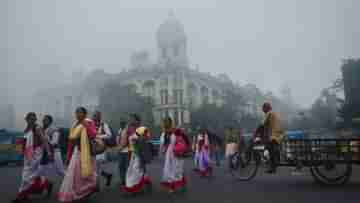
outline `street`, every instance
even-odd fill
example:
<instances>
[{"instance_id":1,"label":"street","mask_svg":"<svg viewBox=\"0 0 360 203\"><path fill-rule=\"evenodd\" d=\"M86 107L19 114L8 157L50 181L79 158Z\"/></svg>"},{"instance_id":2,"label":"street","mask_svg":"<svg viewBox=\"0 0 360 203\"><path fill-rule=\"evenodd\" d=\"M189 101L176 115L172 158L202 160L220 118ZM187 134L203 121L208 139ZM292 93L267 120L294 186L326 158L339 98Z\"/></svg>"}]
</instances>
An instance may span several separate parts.
<instances>
[{"instance_id":1,"label":"street","mask_svg":"<svg viewBox=\"0 0 360 203\"><path fill-rule=\"evenodd\" d=\"M261 171L256 178L249 182L235 182L224 167L215 168L214 173L214 177L207 179L197 177L191 169L193 165L191 161L187 161L187 174L189 178L189 184L187 193L170 195L161 189L159 185L162 169L161 161L156 160L149 167L149 172L153 180L154 188L152 194L144 194L134 197L125 197L121 195L117 186L117 180L116 165L111 163L106 166L114 172L115 178L112 186L108 188L104 188L102 192L97 194L90 199L89 202L127 202L132 203L145 202L150 203L175 202L198 203L222 203L245 202L257 203L268 202L284 203L295 202L305 202L310 203L315 202L320 203L359 202L360 180L359 168L354 168L353 176L348 184L341 186L326 187L315 184L305 168L303 176L291 176L291 169L281 168L276 175L263 174ZM0 185L1 202L9 202L16 194L21 177L21 167L11 166L0 167L1 180ZM50 203L57 202L55 195L58 190L61 179L57 178L53 196L49 199L44 199L37 197L29 202Z\"/></svg>"}]
</instances>

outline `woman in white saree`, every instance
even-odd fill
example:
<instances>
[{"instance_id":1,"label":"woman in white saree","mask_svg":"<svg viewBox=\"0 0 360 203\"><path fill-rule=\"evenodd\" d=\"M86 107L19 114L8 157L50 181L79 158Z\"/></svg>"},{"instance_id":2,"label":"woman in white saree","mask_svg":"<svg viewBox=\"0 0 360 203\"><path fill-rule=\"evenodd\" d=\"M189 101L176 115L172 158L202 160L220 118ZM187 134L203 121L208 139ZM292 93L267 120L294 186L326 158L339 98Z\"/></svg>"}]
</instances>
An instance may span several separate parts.
<instances>
[{"instance_id":1,"label":"woman in white saree","mask_svg":"<svg viewBox=\"0 0 360 203\"><path fill-rule=\"evenodd\" d=\"M95 156L92 155L91 150L90 141L96 137L96 128L94 122L91 120L86 118L87 112L85 108L81 107L76 110L76 114L77 120L71 129L69 137L69 143L70 148L68 152L69 165L64 179L61 186L60 190L58 194L58 200L61 202L71 202L77 200L84 199L98 190L96 182L97 178L96 169L96 163Z\"/></svg>"},{"instance_id":2,"label":"woman in white saree","mask_svg":"<svg viewBox=\"0 0 360 203\"><path fill-rule=\"evenodd\" d=\"M27 127L24 132L25 144L23 152L24 154L24 166L22 174L22 179L20 188L16 198L13 202L15 203L26 200L33 194L41 194L46 190L48 197L51 193L52 189L52 185L43 175L43 169L41 166L43 159L51 157L50 150L47 155L44 154L45 148L45 139L41 132L42 132L41 128L36 124L37 118L35 112L31 112L26 115L25 119L27 123ZM43 157L48 155L49 157Z\"/></svg>"},{"instance_id":3,"label":"woman in white saree","mask_svg":"<svg viewBox=\"0 0 360 203\"><path fill-rule=\"evenodd\" d=\"M121 189L128 194L135 194L143 191L147 188L151 188L152 184L151 180L147 173L145 164L142 160L140 153L140 146L138 141L141 139L146 139L144 140L150 139L150 134L149 130L145 127L140 127L136 129L136 132L129 136L129 146L131 150L130 155L130 160L126 175L125 186Z\"/></svg>"},{"instance_id":4,"label":"woman in white saree","mask_svg":"<svg viewBox=\"0 0 360 203\"><path fill-rule=\"evenodd\" d=\"M165 123L164 127L164 131L161 136L160 141L160 149L165 155L165 161L163 171L163 175L162 179L161 184L169 193L172 193L182 189L186 189L186 184L187 182L184 173L184 164L185 160L175 154L175 146L178 140L181 139L185 141L188 146L190 145L189 141L184 137L185 135L182 130L178 129L174 129L170 126L172 126L172 122L171 118L167 118L164 122Z\"/></svg>"}]
</instances>

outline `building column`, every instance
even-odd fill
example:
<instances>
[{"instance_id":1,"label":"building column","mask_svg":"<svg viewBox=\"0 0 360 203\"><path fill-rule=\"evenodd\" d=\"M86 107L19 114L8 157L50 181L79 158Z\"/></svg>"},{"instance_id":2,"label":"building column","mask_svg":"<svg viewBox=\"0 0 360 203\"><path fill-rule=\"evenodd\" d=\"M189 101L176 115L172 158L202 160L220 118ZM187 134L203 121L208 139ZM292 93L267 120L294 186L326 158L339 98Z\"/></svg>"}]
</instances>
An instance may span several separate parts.
<instances>
[{"instance_id":1,"label":"building column","mask_svg":"<svg viewBox=\"0 0 360 203\"><path fill-rule=\"evenodd\" d=\"M176 110L178 111L178 125L182 125L182 119L181 114L182 116L182 110L180 109Z\"/></svg>"},{"instance_id":2,"label":"building column","mask_svg":"<svg viewBox=\"0 0 360 203\"><path fill-rule=\"evenodd\" d=\"M174 120L175 120L174 116L175 114L174 109L168 109L169 115L169 117L173 119Z\"/></svg>"},{"instance_id":3,"label":"building column","mask_svg":"<svg viewBox=\"0 0 360 203\"><path fill-rule=\"evenodd\" d=\"M168 104L173 104L174 102L174 96L173 94L174 86L173 82L174 84L174 78L172 74L171 74L167 76L168 80L168 89L167 87L168 93Z\"/></svg>"},{"instance_id":4,"label":"building column","mask_svg":"<svg viewBox=\"0 0 360 203\"><path fill-rule=\"evenodd\" d=\"M183 114L184 116L183 120L185 124L186 122L186 124L190 123L191 120L190 115L190 111L189 110L185 110Z\"/></svg>"},{"instance_id":5,"label":"building column","mask_svg":"<svg viewBox=\"0 0 360 203\"><path fill-rule=\"evenodd\" d=\"M157 105L161 104L161 92L160 94L161 88L161 80L155 80L155 95L154 93L155 98L154 99L155 105Z\"/></svg>"}]
</instances>

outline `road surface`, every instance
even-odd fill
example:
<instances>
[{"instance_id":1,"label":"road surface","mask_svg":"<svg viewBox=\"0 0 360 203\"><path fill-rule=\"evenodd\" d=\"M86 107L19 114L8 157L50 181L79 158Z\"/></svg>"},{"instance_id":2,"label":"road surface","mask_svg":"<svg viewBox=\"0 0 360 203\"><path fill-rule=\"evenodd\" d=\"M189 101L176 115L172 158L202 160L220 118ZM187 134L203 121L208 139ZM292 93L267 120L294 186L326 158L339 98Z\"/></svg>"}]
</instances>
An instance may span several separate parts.
<instances>
[{"instance_id":1,"label":"road surface","mask_svg":"<svg viewBox=\"0 0 360 203\"><path fill-rule=\"evenodd\" d=\"M152 194L146 194L131 198L122 196L120 191L117 186L117 178L110 188L104 188L102 192L97 194L87 202L101 203L120 202L139 203L143 202L150 203L174 203L178 202L195 203L266 203L272 202L277 203L310 203L314 202L321 203L360 203L360 172L359 168L354 168L354 174L350 182L344 186L330 187L326 187L315 184L306 169L304 175L300 176L292 176L290 168L283 168L279 170L278 174L272 175L264 174L260 174L253 180L249 182L235 182L224 167L215 168L214 177L210 179L205 179L197 177L191 170L192 164L191 160L187 162L186 172L189 177L189 185L187 193L181 194L169 195L161 189L159 185L162 169L161 161L156 161L149 166L149 171L153 179L154 187ZM18 188L21 177L21 167L11 166L0 167L0 175L1 179L0 184L1 203L10 201L15 195ZM34 203L56 203L55 192L50 199L35 198L29 202ZM61 178L53 178L57 183L54 188L54 192L58 191ZM111 163L107 165L109 170L117 171L116 165Z\"/></svg>"}]
</instances>

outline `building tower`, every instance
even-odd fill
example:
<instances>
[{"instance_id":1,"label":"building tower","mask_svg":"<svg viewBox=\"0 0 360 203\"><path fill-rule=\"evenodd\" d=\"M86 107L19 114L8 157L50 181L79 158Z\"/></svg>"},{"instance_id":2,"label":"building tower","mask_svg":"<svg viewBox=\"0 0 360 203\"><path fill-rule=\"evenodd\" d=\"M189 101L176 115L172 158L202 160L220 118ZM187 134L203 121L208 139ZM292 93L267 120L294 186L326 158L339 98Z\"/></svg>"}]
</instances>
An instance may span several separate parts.
<instances>
[{"instance_id":1,"label":"building tower","mask_svg":"<svg viewBox=\"0 0 360 203\"><path fill-rule=\"evenodd\" d=\"M174 15L173 13L170 13L168 17L165 22L160 25L157 32L157 38L158 52L159 56L158 59L160 65L168 67L173 67L177 68L182 67L187 67L188 63L187 53L186 48L187 50L187 41L186 36L183 25L180 22Z\"/></svg>"}]
</instances>

